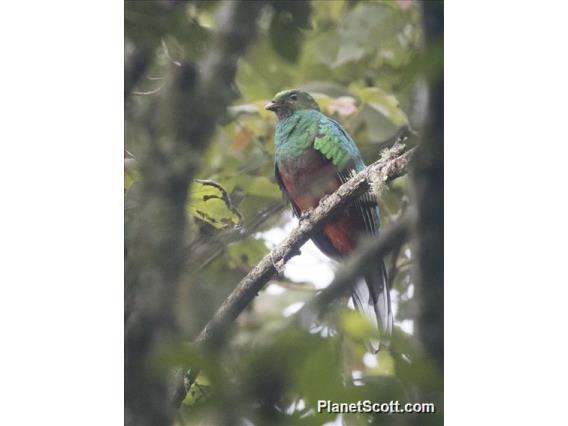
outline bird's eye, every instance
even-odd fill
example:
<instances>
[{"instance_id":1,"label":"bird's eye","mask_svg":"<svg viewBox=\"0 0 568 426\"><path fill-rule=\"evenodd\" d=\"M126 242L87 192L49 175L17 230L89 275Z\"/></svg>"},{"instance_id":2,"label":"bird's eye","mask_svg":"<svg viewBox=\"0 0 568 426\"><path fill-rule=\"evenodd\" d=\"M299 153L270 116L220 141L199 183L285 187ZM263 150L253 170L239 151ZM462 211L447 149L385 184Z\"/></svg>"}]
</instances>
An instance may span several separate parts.
<instances>
[{"instance_id":1,"label":"bird's eye","mask_svg":"<svg viewBox=\"0 0 568 426\"><path fill-rule=\"evenodd\" d=\"M298 96L297 94L293 94L289 96L289 99L293 101L297 101L298 100Z\"/></svg>"}]
</instances>

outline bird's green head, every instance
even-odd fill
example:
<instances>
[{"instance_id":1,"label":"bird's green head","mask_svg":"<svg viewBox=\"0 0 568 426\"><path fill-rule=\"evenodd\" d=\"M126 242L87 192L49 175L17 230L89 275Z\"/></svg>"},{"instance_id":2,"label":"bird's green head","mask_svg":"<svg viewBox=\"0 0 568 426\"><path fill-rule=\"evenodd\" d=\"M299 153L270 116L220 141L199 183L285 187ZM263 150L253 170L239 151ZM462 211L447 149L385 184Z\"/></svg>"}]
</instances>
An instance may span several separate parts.
<instances>
[{"instance_id":1,"label":"bird's green head","mask_svg":"<svg viewBox=\"0 0 568 426\"><path fill-rule=\"evenodd\" d=\"M296 111L303 110L308 110L310 109L320 111L319 107L317 103L309 93L295 89L278 92L274 97L265 107L268 110L275 112L279 119L287 118Z\"/></svg>"}]
</instances>

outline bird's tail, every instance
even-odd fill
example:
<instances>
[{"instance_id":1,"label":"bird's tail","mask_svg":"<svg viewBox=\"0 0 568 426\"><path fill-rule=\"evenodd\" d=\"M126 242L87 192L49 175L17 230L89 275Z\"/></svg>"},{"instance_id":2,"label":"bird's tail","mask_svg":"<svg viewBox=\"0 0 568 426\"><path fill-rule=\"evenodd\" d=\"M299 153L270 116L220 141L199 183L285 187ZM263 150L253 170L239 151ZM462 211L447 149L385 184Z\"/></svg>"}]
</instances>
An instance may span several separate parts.
<instances>
[{"instance_id":1,"label":"bird's tail","mask_svg":"<svg viewBox=\"0 0 568 426\"><path fill-rule=\"evenodd\" d=\"M365 281L359 281L355 286L352 296L355 307L363 313L378 329L381 335L387 337L392 334L393 318L387 272L383 260L380 260L378 267L373 270L365 276ZM381 343L373 339L369 344L370 350L374 353L378 352Z\"/></svg>"}]
</instances>

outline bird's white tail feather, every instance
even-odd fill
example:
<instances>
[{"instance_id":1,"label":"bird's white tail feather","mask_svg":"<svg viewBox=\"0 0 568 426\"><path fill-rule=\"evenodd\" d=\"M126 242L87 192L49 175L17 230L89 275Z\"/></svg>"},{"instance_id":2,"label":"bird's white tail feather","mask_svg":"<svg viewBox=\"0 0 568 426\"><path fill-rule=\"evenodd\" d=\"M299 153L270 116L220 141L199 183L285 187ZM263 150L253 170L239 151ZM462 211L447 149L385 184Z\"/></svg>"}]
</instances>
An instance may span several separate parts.
<instances>
[{"instance_id":1,"label":"bird's white tail feather","mask_svg":"<svg viewBox=\"0 0 568 426\"><path fill-rule=\"evenodd\" d=\"M354 286L354 290L352 296L355 307L363 313L377 328L381 336L389 337L392 334L393 320L388 279L384 264L381 260L378 268L365 276L365 281L361 280ZM380 349L380 342L373 338L369 343L370 350L375 353Z\"/></svg>"}]
</instances>

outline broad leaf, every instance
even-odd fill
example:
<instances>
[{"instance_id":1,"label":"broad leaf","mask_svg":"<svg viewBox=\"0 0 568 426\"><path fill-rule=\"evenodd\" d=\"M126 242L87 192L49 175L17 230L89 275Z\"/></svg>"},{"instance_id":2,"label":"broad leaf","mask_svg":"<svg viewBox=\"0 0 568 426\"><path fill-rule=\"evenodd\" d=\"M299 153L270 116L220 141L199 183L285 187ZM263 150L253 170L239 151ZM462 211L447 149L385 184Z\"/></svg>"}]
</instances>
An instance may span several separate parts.
<instances>
[{"instance_id":1,"label":"broad leaf","mask_svg":"<svg viewBox=\"0 0 568 426\"><path fill-rule=\"evenodd\" d=\"M241 214L233 205L227 191L219 183L209 180L195 180L191 185L189 197L187 205L187 211L193 216L203 221L208 223L217 229L223 229L239 225L242 220Z\"/></svg>"}]
</instances>

